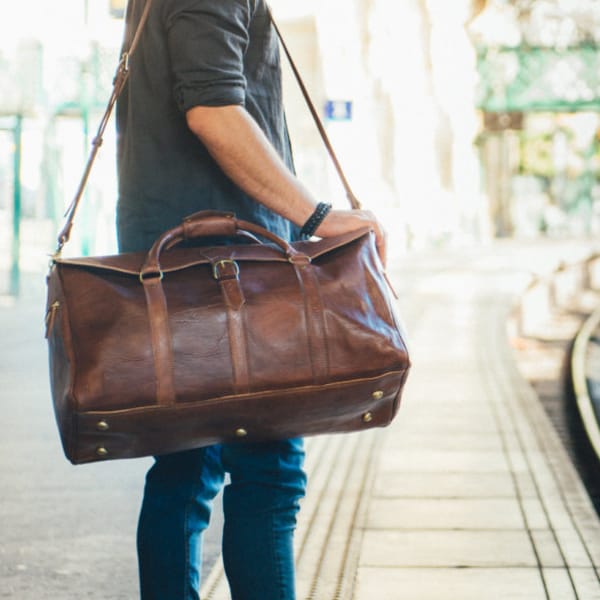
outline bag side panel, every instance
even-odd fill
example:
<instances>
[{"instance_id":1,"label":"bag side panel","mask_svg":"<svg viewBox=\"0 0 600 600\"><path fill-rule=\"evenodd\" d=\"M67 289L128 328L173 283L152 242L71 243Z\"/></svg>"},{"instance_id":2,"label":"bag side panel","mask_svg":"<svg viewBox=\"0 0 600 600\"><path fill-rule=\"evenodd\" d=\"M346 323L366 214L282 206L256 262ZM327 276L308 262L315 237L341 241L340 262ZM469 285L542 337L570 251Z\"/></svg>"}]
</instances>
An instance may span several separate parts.
<instances>
[{"instance_id":1,"label":"bag side panel","mask_svg":"<svg viewBox=\"0 0 600 600\"><path fill-rule=\"evenodd\" d=\"M76 408L72 393L73 383L73 376L75 368L67 309L67 302L62 288L59 267L54 266L48 276L47 289L46 335L48 344L50 385L55 416L64 453L69 459L73 461L73 415Z\"/></svg>"},{"instance_id":2,"label":"bag side panel","mask_svg":"<svg viewBox=\"0 0 600 600\"><path fill-rule=\"evenodd\" d=\"M314 265L318 271L322 298L325 314L331 374L333 379L346 379L352 377L368 377L394 370L405 370L409 365L408 353L397 324L390 311L387 285L378 260L372 236L367 236L320 258Z\"/></svg>"}]
</instances>

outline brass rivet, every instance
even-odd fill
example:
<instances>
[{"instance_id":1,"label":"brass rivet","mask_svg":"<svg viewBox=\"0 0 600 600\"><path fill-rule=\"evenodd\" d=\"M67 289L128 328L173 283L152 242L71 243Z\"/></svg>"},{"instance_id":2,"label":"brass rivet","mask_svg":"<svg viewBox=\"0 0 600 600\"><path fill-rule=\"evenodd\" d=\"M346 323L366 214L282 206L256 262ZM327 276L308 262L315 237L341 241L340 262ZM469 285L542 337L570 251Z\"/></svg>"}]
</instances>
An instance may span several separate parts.
<instances>
[{"instance_id":1,"label":"brass rivet","mask_svg":"<svg viewBox=\"0 0 600 600\"><path fill-rule=\"evenodd\" d=\"M96 450L96 454L101 457L106 457L108 454L108 450L104 447L98 447Z\"/></svg>"},{"instance_id":2,"label":"brass rivet","mask_svg":"<svg viewBox=\"0 0 600 600\"><path fill-rule=\"evenodd\" d=\"M384 397L384 392L380 390L373 392L372 397L373 399L377 401L380 400Z\"/></svg>"},{"instance_id":3,"label":"brass rivet","mask_svg":"<svg viewBox=\"0 0 600 600\"><path fill-rule=\"evenodd\" d=\"M363 422L368 423L372 421L373 420L373 416L371 412L368 412L364 414L362 418Z\"/></svg>"},{"instance_id":4,"label":"brass rivet","mask_svg":"<svg viewBox=\"0 0 600 600\"><path fill-rule=\"evenodd\" d=\"M245 437L249 434L248 433L245 429L241 428L238 428L235 433L237 437Z\"/></svg>"},{"instance_id":5,"label":"brass rivet","mask_svg":"<svg viewBox=\"0 0 600 600\"><path fill-rule=\"evenodd\" d=\"M98 422L97 421L96 427L98 431L102 431L103 432L108 430L109 429L109 425L106 421L102 420Z\"/></svg>"}]
</instances>

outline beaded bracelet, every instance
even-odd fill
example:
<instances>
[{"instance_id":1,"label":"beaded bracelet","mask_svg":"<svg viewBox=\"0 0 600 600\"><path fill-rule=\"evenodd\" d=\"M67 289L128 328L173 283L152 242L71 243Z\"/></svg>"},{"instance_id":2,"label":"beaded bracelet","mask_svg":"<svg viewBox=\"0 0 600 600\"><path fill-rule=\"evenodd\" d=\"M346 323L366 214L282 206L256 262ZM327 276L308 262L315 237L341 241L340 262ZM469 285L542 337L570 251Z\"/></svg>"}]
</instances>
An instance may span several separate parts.
<instances>
[{"instance_id":1,"label":"beaded bracelet","mask_svg":"<svg viewBox=\"0 0 600 600\"><path fill-rule=\"evenodd\" d=\"M332 208L332 204L321 202L319 202L315 210L305 223L300 231L301 237L308 238L312 237L319 226Z\"/></svg>"}]
</instances>

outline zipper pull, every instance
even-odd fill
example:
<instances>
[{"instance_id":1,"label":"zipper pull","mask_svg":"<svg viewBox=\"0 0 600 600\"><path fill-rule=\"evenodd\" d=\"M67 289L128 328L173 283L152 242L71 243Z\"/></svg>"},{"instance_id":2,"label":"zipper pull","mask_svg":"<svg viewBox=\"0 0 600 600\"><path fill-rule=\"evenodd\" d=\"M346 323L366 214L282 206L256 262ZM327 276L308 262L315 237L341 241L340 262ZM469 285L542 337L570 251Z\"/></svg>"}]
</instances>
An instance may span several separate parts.
<instances>
[{"instance_id":1,"label":"zipper pull","mask_svg":"<svg viewBox=\"0 0 600 600\"><path fill-rule=\"evenodd\" d=\"M53 327L54 322L56 313L60 305L60 301L54 301L50 306L46 314L45 319L45 338L48 339L50 333Z\"/></svg>"}]
</instances>

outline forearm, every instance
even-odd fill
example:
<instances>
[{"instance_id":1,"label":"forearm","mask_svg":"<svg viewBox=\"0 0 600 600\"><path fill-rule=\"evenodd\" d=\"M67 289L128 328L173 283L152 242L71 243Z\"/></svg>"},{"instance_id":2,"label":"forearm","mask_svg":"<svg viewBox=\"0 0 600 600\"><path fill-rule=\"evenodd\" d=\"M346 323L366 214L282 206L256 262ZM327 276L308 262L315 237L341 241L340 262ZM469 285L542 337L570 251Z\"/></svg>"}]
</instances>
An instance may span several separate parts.
<instances>
[{"instance_id":1,"label":"forearm","mask_svg":"<svg viewBox=\"0 0 600 600\"><path fill-rule=\"evenodd\" d=\"M315 209L316 201L310 193L286 166L255 122L242 106L226 106L224 107L196 107L187 112L188 126L203 143L218 164L234 183L257 201L301 227Z\"/></svg>"},{"instance_id":2,"label":"forearm","mask_svg":"<svg viewBox=\"0 0 600 600\"><path fill-rule=\"evenodd\" d=\"M210 107L196 106L186 113L188 125L194 134L201 140L217 163L236 185L257 201L299 226L303 225L315 210L317 202L299 180L285 165L262 131L244 108L239 106ZM326 237L338 235L367 226L374 230L379 254L385 265L386 241L385 232L371 211L357 210L334 210L328 214L316 231L316 235Z\"/></svg>"}]
</instances>

